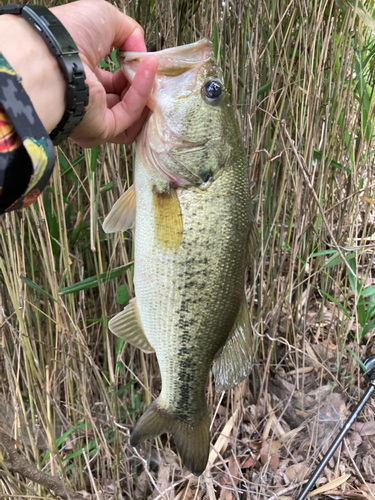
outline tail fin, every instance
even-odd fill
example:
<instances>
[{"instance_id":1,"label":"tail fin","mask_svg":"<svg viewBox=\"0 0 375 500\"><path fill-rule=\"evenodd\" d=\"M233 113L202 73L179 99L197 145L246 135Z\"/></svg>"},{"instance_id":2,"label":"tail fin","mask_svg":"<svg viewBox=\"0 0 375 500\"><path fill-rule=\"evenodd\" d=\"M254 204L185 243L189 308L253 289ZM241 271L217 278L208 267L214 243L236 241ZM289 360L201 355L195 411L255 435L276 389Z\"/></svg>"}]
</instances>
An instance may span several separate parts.
<instances>
[{"instance_id":1,"label":"tail fin","mask_svg":"<svg viewBox=\"0 0 375 500\"><path fill-rule=\"evenodd\" d=\"M130 438L130 442L132 446L136 446L141 442L147 439L150 439L166 432L172 433L175 439L176 445L184 465L192 472L198 476L203 473L206 467L208 459L210 438L209 437L209 424L207 410L205 410L201 418L193 424L189 424L184 422L168 411L160 406L160 398L158 398L148 407L134 428Z\"/></svg>"}]
</instances>

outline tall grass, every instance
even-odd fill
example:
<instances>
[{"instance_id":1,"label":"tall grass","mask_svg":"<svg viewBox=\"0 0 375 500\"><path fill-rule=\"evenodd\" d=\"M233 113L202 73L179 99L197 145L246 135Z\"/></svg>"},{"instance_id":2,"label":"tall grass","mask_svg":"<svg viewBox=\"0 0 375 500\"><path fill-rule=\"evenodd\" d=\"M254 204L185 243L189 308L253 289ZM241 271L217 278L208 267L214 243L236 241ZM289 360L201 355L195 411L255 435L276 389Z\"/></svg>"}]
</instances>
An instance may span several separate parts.
<instances>
[{"instance_id":1,"label":"tall grass","mask_svg":"<svg viewBox=\"0 0 375 500\"><path fill-rule=\"evenodd\" d=\"M224 396L216 393L211 378L208 391L215 449L220 445L221 455L212 454L215 464L200 482L181 471L173 443L164 437L143 448L138 456L128 443L129 429L161 387L156 357L142 354L111 334L107 321L134 296L132 277L133 242L131 232L107 236L102 229L103 218L132 180L133 148L109 144L83 151L70 143L58 149L58 159L51 183L39 199L30 209L2 216L0 223L0 425L16 439L28 461L45 471L61 477L76 490L86 490L97 496L144 498L155 488L163 498L216 498L268 495L281 481L266 461L258 469L228 470L233 455L241 463L256 449L256 441L274 439L283 415L274 423L267 391L269 380L287 379L297 392L300 411L307 419L305 433L298 434L298 444L307 464L322 450L315 430L318 408L306 413L304 394L329 383L338 391L356 398L360 384L358 362L374 350L372 329L375 325L373 246L374 222L374 37L353 2L285 0L226 1L156 0L132 2L120 0L116 6L137 19L144 28L149 50L158 50L208 37L213 41L243 136L250 168L251 188L262 245L257 265L248 271L247 290L254 335L254 367L249 386L246 382ZM8 471L0 457L0 496L46 496L46 490ZM263 419L248 421L253 407L263 408ZM280 456L293 457L296 444L291 441ZM230 440L220 441L220 434L227 423ZM229 473L227 486L221 479ZM305 443L313 443L306 453Z\"/></svg>"}]
</instances>

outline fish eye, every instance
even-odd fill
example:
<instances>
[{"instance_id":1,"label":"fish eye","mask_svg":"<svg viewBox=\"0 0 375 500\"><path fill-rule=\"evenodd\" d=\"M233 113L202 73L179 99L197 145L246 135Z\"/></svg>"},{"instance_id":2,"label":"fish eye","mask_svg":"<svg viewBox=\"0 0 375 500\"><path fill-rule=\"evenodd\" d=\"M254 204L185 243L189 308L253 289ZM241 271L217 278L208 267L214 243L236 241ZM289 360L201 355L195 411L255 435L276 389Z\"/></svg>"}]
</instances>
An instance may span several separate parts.
<instances>
[{"instance_id":1,"label":"fish eye","mask_svg":"<svg viewBox=\"0 0 375 500\"><path fill-rule=\"evenodd\" d=\"M203 94L207 101L210 102L214 102L216 101L222 96L223 90L221 83L217 80L209 80L204 84L203 89Z\"/></svg>"}]
</instances>

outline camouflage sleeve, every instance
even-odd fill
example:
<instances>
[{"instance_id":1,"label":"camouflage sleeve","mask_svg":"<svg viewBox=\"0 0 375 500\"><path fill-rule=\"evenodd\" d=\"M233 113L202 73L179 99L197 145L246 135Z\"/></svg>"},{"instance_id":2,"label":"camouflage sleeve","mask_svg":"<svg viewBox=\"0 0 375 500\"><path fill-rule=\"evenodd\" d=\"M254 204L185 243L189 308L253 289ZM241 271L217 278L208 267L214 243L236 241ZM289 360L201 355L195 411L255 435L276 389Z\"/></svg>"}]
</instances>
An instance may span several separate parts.
<instances>
[{"instance_id":1,"label":"camouflage sleeve","mask_svg":"<svg viewBox=\"0 0 375 500\"><path fill-rule=\"evenodd\" d=\"M0 52L0 214L16 209L27 207L38 197L48 181L52 172L55 159L53 145L51 140L34 109L31 102L22 85L20 77L16 74Z\"/></svg>"}]
</instances>

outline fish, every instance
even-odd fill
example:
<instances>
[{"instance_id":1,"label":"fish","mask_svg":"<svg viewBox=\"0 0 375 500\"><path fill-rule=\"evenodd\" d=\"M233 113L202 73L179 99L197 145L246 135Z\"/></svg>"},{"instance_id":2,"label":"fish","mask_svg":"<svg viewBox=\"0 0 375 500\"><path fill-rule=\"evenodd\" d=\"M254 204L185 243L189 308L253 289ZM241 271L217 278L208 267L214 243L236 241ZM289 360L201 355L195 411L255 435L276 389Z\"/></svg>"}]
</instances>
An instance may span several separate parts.
<instances>
[{"instance_id":1,"label":"fish","mask_svg":"<svg viewBox=\"0 0 375 500\"><path fill-rule=\"evenodd\" d=\"M259 233L252 210L249 183L249 168L240 132L224 83L223 74L214 57L213 44L205 38L195 43L153 52L159 62L154 86L148 102L151 111L136 141L134 183L117 201L103 223L103 229L108 233L135 228L134 284L135 296L123 310L109 321L109 328L115 334L146 353L155 352L161 373L162 386L160 396L150 404L133 429L130 440L132 447L166 432L172 434L182 461L186 468L197 476L203 473L207 465L210 447L209 417L205 390L212 366L216 390L223 391L232 388L248 376L252 365L251 328L245 292L245 278L247 267L253 263L257 252ZM124 53L121 63L126 76L131 81L145 53Z\"/></svg>"}]
</instances>

